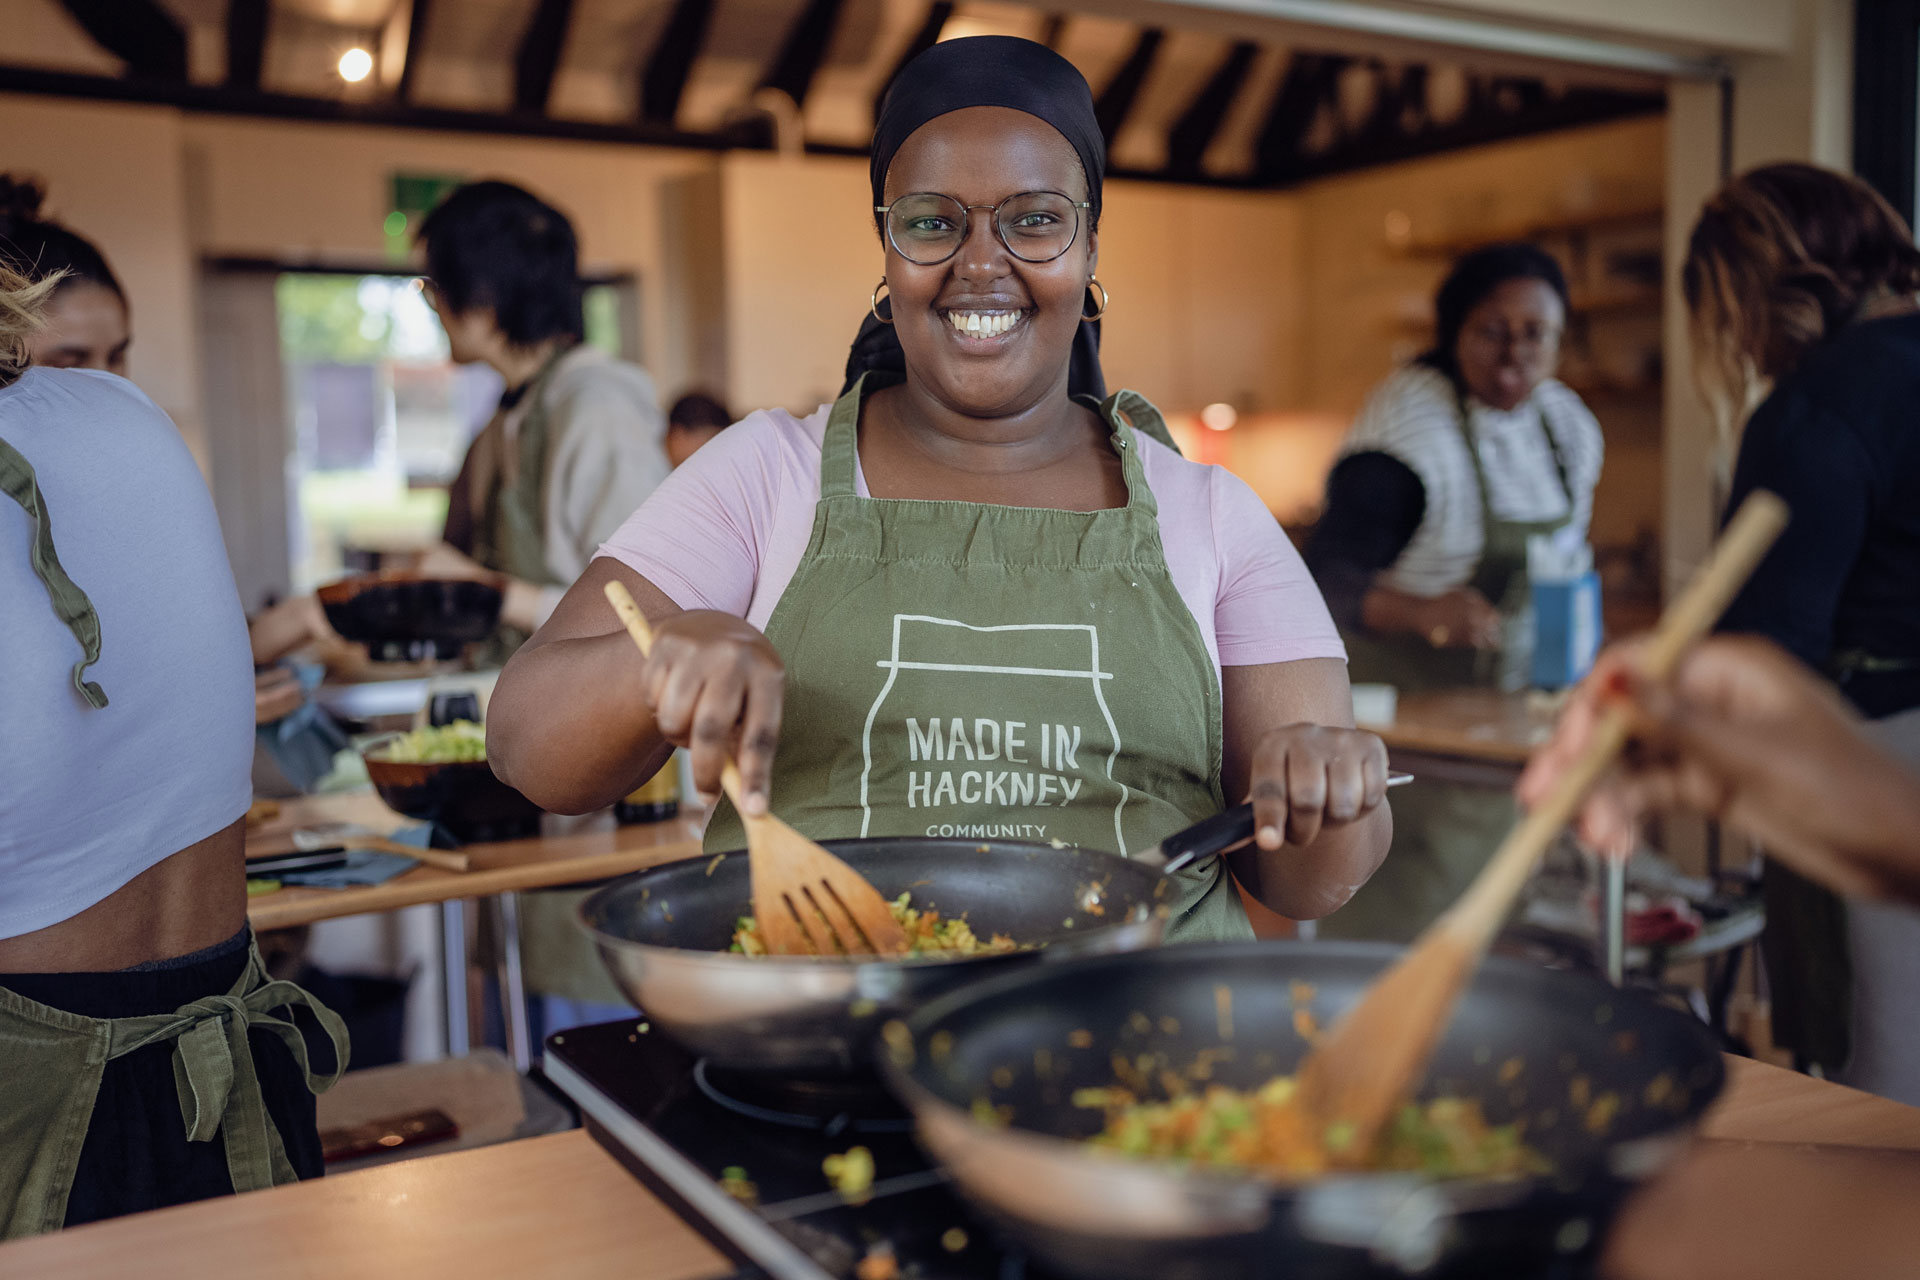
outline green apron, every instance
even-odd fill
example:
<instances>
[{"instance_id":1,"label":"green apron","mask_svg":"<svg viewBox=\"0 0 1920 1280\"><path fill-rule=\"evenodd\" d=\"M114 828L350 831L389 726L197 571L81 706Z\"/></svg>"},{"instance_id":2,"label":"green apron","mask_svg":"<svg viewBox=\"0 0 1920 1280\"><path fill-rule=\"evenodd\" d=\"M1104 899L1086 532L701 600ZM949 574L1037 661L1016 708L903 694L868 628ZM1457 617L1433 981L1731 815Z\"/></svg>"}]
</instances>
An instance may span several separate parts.
<instances>
[{"instance_id":1,"label":"green apron","mask_svg":"<svg viewBox=\"0 0 1920 1280\"><path fill-rule=\"evenodd\" d=\"M170 1014L100 1020L57 1010L9 990L0 982L0 1239L60 1229L106 1062L153 1043L173 1041L173 1067L183 1121L191 1141L223 1140L234 1191L252 1190L297 1180L280 1138L267 1113L246 1036L251 1027L273 1032L288 1045L316 1094L332 1086L348 1060L345 1027L337 1016L293 983L267 981L256 946L243 973L227 994L195 1000ZM53 546L50 514L29 462L0 439L0 490L19 503L36 524L30 559L59 616L84 651L73 672L74 684L96 710L108 704L98 685L83 680L82 673L100 654L100 624L90 600L61 567ZM309 1007L332 1043L338 1066L324 1079L310 1072L304 1038L292 1022L271 1016L269 1011L292 1006Z\"/></svg>"},{"instance_id":2,"label":"green apron","mask_svg":"<svg viewBox=\"0 0 1920 1280\"><path fill-rule=\"evenodd\" d=\"M886 383L869 374L833 407L823 434L820 499L808 547L765 630L790 672L772 791L780 815L814 839L898 835L1056 842L1129 854L1221 808L1222 713L1220 684L1200 630L1170 577L1135 432L1172 444L1156 409L1126 390L1098 407L1122 464L1127 505L1089 512L922 500L879 500L857 496L858 420L865 392ZM1218 861L1181 878L1168 936L1182 940L1250 939L1252 927ZM705 835L711 852L742 847L745 836L737 813L723 800Z\"/></svg>"},{"instance_id":3,"label":"green apron","mask_svg":"<svg viewBox=\"0 0 1920 1280\"><path fill-rule=\"evenodd\" d=\"M549 423L544 393L558 365L575 348L567 347L555 352L527 385L523 395L527 406L512 444L516 466L510 478L502 482L498 469L480 500L481 507L474 527L474 559L488 569L543 586L569 586L553 576L547 565L545 530ZM501 624L476 655L476 665L483 668L501 666L529 637L527 632ZM486 425L474 448L505 452L505 412Z\"/></svg>"},{"instance_id":4,"label":"green apron","mask_svg":"<svg viewBox=\"0 0 1920 1280\"><path fill-rule=\"evenodd\" d=\"M1409 941L1459 897L1512 826L1518 813L1511 797L1503 791L1424 780L1396 793L1393 802L1394 832L1388 858L1348 904L1318 923L1319 937ZM1531 592L1526 568L1529 538L1553 533L1570 522L1576 504L1560 451L1542 412L1540 423L1568 504L1566 517L1524 522L1499 518L1492 509L1484 469L1463 397L1455 420L1474 472L1482 518L1483 550L1469 584L1500 609L1505 643L1497 655L1472 649L1437 649L1421 637L1354 631L1345 634L1351 681L1393 684L1401 693L1478 686L1517 688L1524 684L1531 659Z\"/></svg>"}]
</instances>

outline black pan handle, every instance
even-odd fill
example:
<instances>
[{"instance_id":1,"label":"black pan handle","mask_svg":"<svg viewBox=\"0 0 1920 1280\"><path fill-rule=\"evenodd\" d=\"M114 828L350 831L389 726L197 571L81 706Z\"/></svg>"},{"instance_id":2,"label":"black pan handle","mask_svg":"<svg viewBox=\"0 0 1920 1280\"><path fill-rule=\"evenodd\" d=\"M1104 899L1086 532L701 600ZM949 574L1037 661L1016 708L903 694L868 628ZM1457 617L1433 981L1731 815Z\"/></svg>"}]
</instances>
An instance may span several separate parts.
<instances>
[{"instance_id":1,"label":"black pan handle","mask_svg":"<svg viewBox=\"0 0 1920 1280\"><path fill-rule=\"evenodd\" d=\"M1218 854L1252 837L1255 831L1255 821L1251 801L1230 808L1167 837L1158 846L1159 853L1167 859L1162 872L1170 874Z\"/></svg>"},{"instance_id":2,"label":"black pan handle","mask_svg":"<svg viewBox=\"0 0 1920 1280\"><path fill-rule=\"evenodd\" d=\"M1161 870L1166 874L1171 874L1209 858L1253 837L1256 828L1251 801L1230 808L1167 837L1156 847L1155 853L1165 860ZM1389 774L1386 786L1391 789L1412 782L1412 775L1396 772ZM1153 861L1151 854L1142 860Z\"/></svg>"}]
</instances>

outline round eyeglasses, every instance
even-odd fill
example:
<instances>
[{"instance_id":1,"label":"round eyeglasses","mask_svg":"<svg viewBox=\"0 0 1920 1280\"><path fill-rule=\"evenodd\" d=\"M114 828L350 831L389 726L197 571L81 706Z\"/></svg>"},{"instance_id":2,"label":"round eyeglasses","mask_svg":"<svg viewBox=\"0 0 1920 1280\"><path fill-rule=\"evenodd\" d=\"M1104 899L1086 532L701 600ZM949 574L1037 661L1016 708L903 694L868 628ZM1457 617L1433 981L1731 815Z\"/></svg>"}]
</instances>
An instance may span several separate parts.
<instances>
[{"instance_id":1,"label":"round eyeglasses","mask_svg":"<svg viewBox=\"0 0 1920 1280\"><path fill-rule=\"evenodd\" d=\"M875 206L874 212L885 219L886 237L896 252L916 265L932 266L945 262L958 252L970 233L970 211L990 208L998 238L1013 256L1028 263L1044 263L1062 256L1076 241L1082 212L1091 208L1090 202L1075 202L1057 192L1038 191L1015 194L992 206L967 206L950 196L927 192L908 194L885 206Z\"/></svg>"}]
</instances>

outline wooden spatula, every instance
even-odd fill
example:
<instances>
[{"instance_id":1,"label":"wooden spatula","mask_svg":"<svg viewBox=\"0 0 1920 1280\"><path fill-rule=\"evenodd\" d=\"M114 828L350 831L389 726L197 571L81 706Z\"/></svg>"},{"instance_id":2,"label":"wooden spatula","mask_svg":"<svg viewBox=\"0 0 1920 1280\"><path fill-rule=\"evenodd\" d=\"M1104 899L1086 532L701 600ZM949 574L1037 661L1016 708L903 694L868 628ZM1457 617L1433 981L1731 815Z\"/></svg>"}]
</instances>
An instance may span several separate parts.
<instances>
[{"instance_id":1,"label":"wooden spatula","mask_svg":"<svg viewBox=\"0 0 1920 1280\"><path fill-rule=\"evenodd\" d=\"M1606 711L1586 749L1551 792L1512 831L1459 901L1424 932L1407 954L1374 983L1308 1056L1299 1072L1301 1101L1338 1141L1337 1160L1359 1163L1371 1152L1382 1129L1418 1083L1461 994L1540 858L1627 741L1628 714L1617 706ZM1665 614L1641 658L1640 669L1653 680L1667 677L1686 648L1709 631L1787 523L1786 505L1770 493L1756 492L1742 506L1704 568Z\"/></svg>"},{"instance_id":2,"label":"wooden spatula","mask_svg":"<svg viewBox=\"0 0 1920 1280\"><path fill-rule=\"evenodd\" d=\"M851 867L771 814L749 816L743 804L744 786L734 761L727 760L721 782L743 820L749 850L753 906L760 932L771 953L787 955L899 955L909 951L909 940L880 893ZM603 590L643 655L651 652L652 628L623 584L610 580Z\"/></svg>"}]
</instances>

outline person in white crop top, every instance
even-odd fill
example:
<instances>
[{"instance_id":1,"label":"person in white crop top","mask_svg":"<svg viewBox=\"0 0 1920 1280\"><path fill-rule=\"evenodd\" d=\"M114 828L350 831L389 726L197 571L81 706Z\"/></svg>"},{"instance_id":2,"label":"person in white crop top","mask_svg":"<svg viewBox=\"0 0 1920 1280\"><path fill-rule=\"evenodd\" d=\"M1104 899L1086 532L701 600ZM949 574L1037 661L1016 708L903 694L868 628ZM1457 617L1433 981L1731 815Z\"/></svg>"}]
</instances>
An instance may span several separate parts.
<instances>
[{"instance_id":1,"label":"person in white crop top","mask_svg":"<svg viewBox=\"0 0 1920 1280\"><path fill-rule=\"evenodd\" d=\"M344 1066L344 1033L337 1019L292 984L267 983L246 927L243 836L253 739L252 674L247 632L208 490L171 422L132 383L102 372L26 368L27 337L57 279L32 284L0 264L0 727L0 1081L0 1239L320 1173L321 1161L311 1093L331 1082L309 1074L305 1041L272 1010L311 1006ZM252 1034L237 1054L229 1037L190 1034L237 1011L211 998L232 996ZM217 1101L203 1090L230 1072L231 1087ZM175 1078L194 1084L183 1105Z\"/></svg>"}]
</instances>

